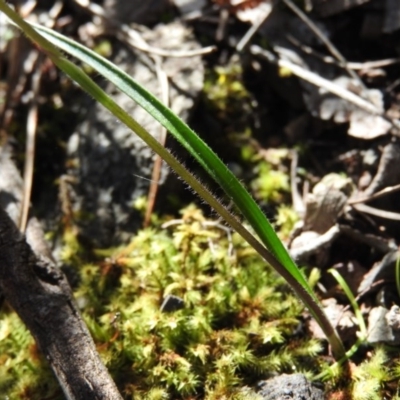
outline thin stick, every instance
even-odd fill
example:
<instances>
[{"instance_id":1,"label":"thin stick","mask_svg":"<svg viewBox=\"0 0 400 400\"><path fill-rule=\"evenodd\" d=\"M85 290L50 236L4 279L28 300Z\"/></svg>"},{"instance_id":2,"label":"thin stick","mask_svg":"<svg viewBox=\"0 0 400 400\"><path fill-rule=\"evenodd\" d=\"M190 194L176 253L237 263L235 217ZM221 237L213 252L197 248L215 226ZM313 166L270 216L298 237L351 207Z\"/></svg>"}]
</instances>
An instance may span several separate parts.
<instances>
[{"instance_id":1,"label":"thin stick","mask_svg":"<svg viewBox=\"0 0 400 400\"><path fill-rule=\"evenodd\" d=\"M31 105L29 109L27 120L27 133L26 142L25 159L23 179L23 191L21 209L21 213L19 223L19 228L21 232L25 232L27 224L33 181L33 177L35 157L35 146L38 121L38 107L37 98L39 93L41 74L40 63L37 63L36 70L32 78L32 92L33 96Z\"/></svg>"},{"instance_id":2,"label":"thin stick","mask_svg":"<svg viewBox=\"0 0 400 400\"><path fill-rule=\"evenodd\" d=\"M260 55L264 57L269 61L274 63L281 67L289 69L293 74L306 81L318 87L320 87L345 100L353 104L368 113L379 116L386 120L394 127L398 129L400 128L400 124L398 121L388 118L380 108L352 92L330 81L287 60L278 59L273 53L263 49L259 46L253 44L250 49L251 53L255 55Z\"/></svg>"},{"instance_id":3,"label":"thin stick","mask_svg":"<svg viewBox=\"0 0 400 400\"><path fill-rule=\"evenodd\" d=\"M288 7L300 18L319 39L324 43L327 48L331 53L340 63L340 64L347 72L352 78L356 80L365 91L367 90L363 82L357 74L352 70L348 68L346 59L343 56L339 51L323 32L319 28L305 13L290 0L282 0L286 5Z\"/></svg>"},{"instance_id":4,"label":"thin stick","mask_svg":"<svg viewBox=\"0 0 400 400\"><path fill-rule=\"evenodd\" d=\"M358 62L346 61L347 67L351 70L369 70L381 68L400 63L400 58L387 58L389 59L375 60L374 61ZM336 59L330 56L318 52L311 47L304 44L291 35L287 35L288 40L303 51L305 53L313 56L328 64L333 64L339 66L341 66Z\"/></svg>"},{"instance_id":5,"label":"thin stick","mask_svg":"<svg viewBox=\"0 0 400 400\"><path fill-rule=\"evenodd\" d=\"M236 47L237 52L242 52L244 48L245 48L252 38L262 25L270 14L271 10L272 9L267 9L261 17L252 25L239 42Z\"/></svg>"},{"instance_id":6,"label":"thin stick","mask_svg":"<svg viewBox=\"0 0 400 400\"><path fill-rule=\"evenodd\" d=\"M152 173L151 182L149 189L148 196L148 200L144 220L144 227L147 227L149 225L151 216L154 206L157 194L163 161L162 157L157 154L155 160ZM156 72L160 84L162 95L162 99L163 103L167 106L169 105L169 84L167 75L162 68L162 62L160 57L155 57ZM162 146L165 146L167 135L167 130L162 126L159 141Z\"/></svg>"},{"instance_id":7,"label":"thin stick","mask_svg":"<svg viewBox=\"0 0 400 400\"><path fill-rule=\"evenodd\" d=\"M400 213L393 212L382 210L363 204L356 204L352 206L354 207L353 208L360 212L365 213L382 218L387 219L398 221L400 221Z\"/></svg>"},{"instance_id":8,"label":"thin stick","mask_svg":"<svg viewBox=\"0 0 400 400\"><path fill-rule=\"evenodd\" d=\"M346 202L350 205L351 205L368 202L395 192L400 190L400 184L396 185L387 187L369 196L365 197L350 199Z\"/></svg>"},{"instance_id":9,"label":"thin stick","mask_svg":"<svg viewBox=\"0 0 400 400\"><path fill-rule=\"evenodd\" d=\"M39 53L35 50L35 58L34 65L36 65L36 69L32 77L32 102L28 113L27 124L27 132L25 158L23 182L24 182L21 209L21 213L19 223L19 228L21 232L25 232L27 224L32 190L35 157L36 137L38 122L38 104L37 99L39 95L40 87L40 82L42 74ZM56 19L62 9L63 5L62 1L56 1L49 13L49 17L47 25L49 27L53 27ZM37 2L32 2L35 7Z\"/></svg>"},{"instance_id":10,"label":"thin stick","mask_svg":"<svg viewBox=\"0 0 400 400\"><path fill-rule=\"evenodd\" d=\"M194 57L209 54L216 51L216 46L208 46L203 48L191 50L180 51L176 51L166 50L154 47L147 44L147 42L144 42L139 33L126 25L121 24L116 34L118 38L123 40L127 40L130 45L135 48L146 53L159 56L166 57L181 58Z\"/></svg>"},{"instance_id":11,"label":"thin stick","mask_svg":"<svg viewBox=\"0 0 400 400\"><path fill-rule=\"evenodd\" d=\"M101 361L89 332L74 301L72 291L66 278L53 259L38 221L33 218L29 220L26 231L26 236L21 234L16 225L19 219L22 178L13 162L10 149L5 145L0 151L0 193L4 195L0 197L0 289L9 303L29 329L44 357L49 363L67 399L72 400L92 400L99 399L122 400L115 385Z\"/></svg>"},{"instance_id":12,"label":"thin stick","mask_svg":"<svg viewBox=\"0 0 400 400\"><path fill-rule=\"evenodd\" d=\"M292 196L292 201L293 207L297 214L301 217L303 217L305 213L305 207L304 202L298 190L297 185L296 178L296 174L298 163L298 154L296 150L292 150L291 153L290 179L290 183Z\"/></svg>"},{"instance_id":13,"label":"thin stick","mask_svg":"<svg viewBox=\"0 0 400 400\"><path fill-rule=\"evenodd\" d=\"M133 47L144 52L159 56L180 58L187 57L193 57L208 54L216 50L216 46L209 46L199 49L183 51L170 51L150 46L147 43L138 32L126 24L124 24L119 21L115 21L116 30L116 34L119 39L128 42ZM103 7L97 4L83 0L74 0L77 4L92 14L97 16L109 22L113 22L113 20L108 17Z\"/></svg>"},{"instance_id":14,"label":"thin stick","mask_svg":"<svg viewBox=\"0 0 400 400\"><path fill-rule=\"evenodd\" d=\"M227 26L229 18L229 13L227 9L222 8L220 11L219 15L217 28L215 34L215 39L217 42L221 42L223 40L226 35Z\"/></svg>"}]
</instances>

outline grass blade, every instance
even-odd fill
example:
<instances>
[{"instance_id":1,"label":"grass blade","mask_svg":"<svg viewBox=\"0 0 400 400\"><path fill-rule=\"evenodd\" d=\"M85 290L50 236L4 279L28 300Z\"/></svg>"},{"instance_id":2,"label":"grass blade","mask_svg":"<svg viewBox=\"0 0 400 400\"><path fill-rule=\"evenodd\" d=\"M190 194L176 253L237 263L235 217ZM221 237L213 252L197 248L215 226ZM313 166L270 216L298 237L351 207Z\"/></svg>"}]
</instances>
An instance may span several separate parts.
<instances>
[{"instance_id":1,"label":"grass blade","mask_svg":"<svg viewBox=\"0 0 400 400\"><path fill-rule=\"evenodd\" d=\"M59 48L90 66L130 97L142 107L168 130L190 153L220 186L234 203L257 233L261 240L274 255L280 261L296 280L300 282L309 293L314 295L305 278L293 261L285 247L276 234L272 226L256 203L244 187L220 159L198 135L183 121L155 97L123 71L107 60L76 42L50 29L34 24L35 29Z\"/></svg>"}]
</instances>

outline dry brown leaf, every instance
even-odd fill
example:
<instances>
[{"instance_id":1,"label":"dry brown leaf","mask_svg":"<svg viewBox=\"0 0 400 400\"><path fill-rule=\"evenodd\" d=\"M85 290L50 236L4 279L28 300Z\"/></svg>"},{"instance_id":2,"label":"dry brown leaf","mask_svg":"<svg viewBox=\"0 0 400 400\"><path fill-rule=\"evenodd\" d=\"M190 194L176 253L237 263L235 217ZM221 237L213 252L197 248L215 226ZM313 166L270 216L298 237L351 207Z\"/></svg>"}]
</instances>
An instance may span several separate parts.
<instances>
[{"instance_id":1,"label":"dry brown leaf","mask_svg":"<svg viewBox=\"0 0 400 400\"><path fill-rule=\"evenodd\" d=\"M222 7L226 7L233 14L235 14L238 19L244 22L248 22L253 24L257 22L271 12L273 7L272 0L214 0L214 2Z\"/></svg>"},{"instance_id":2,"label":"dry brown leaf","mask_svg":"<svg viewBox=\"0 0 400 400\"><path fill-rule=\"evenodd\" d=\"M392 125L386 120L379 116L367 114L367 113L361 110L353 110L350 115L350 126L348 132L349 135L357 138L371 140L388 133Z\"/></svg>"},{"instance_id":3,"label":"dry brown leaf","mask_svg":"<svg viewBox=\"0 0 400 400\"><path fill-rule=\"evenodd\" d=\"M337 123L344 123L349 122L349 127L348 134L354 137L368 140L373 139L388 133L391 127L390 123L380 116L371 114L364 111L346 101L334 95L329 93L325 89L321 88L312 95L313 100L308 105L312 107L312 103L318 110L310 110L314 114L318 114L321 119L326 120L332 119ZM383 97L381 91L374 89L360 90L357 85L351 78L345 76L341 76L333 80L333 82L347 90L351 91L369 100L373 104L383 113Z\"/></svg>"}]
</instances>

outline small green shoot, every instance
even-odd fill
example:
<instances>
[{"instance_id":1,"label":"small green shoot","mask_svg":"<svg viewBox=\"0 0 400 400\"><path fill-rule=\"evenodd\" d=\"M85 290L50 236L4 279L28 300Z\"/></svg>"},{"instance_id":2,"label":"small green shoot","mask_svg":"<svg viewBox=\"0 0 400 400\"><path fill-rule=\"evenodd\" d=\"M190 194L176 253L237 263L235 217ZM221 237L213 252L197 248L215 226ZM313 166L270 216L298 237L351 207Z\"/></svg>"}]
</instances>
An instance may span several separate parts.
<instances>
[{"instance_id":1,"label":"small green shoot","mask_svg":"<svg viewBox=\"0 0 400 400\"><path fill-rule=\"evenodd\" d=\"M313 378L316 380L326 380L330 377L333 377L339 369L341 365L351 358L355 354L359 348L365 341L367 337L367 330L363 316L356 300L352 292L347 283L339 273L339 272L334 269L327 270L334 277L341 287L345 293L350 303L353 308L355 315L357 319L360 330L356 343L347 351L345 356L334 364L328 367L320 374Z\"/></svg>"},{"instance_id":2,"label":"small green shoot","mask_svg":"<svg viewBox=\"0 0 400 400\"><path fill-rule=\"evenodd\" d=\"M359 325L360 331L359 335L360 339L365 340L367 336L367 330L364 319L362 313L354 296L346 281L342 277L337 270L333 269L329 269L328 272L334 277L341 287L345 293L353 309Z\"/></svg>"}]
</instances>

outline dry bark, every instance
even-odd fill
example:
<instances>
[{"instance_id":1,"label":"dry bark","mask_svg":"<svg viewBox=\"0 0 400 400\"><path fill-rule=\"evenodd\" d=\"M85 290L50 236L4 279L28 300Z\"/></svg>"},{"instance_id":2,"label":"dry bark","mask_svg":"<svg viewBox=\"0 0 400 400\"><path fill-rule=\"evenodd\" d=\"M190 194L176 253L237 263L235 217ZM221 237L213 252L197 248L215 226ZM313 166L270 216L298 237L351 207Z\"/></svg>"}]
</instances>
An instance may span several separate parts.
<instances>
[{"instance_id":1,"label":"dry bark","mask_svg":"<svg viewBox=\"0 0 400 400\"><path fill-rule=\"evenodd\" d=\"M58 269L51 257L42 250L44 241L40 239L40 228L35 220L31 220L27 228L30 245L19 231L14 222L18 213L14 213L13 218L3 209L17 209L20 196L18 180L20 179L8 155L3 148L0 153L0 289L9 303L27 326L34 337L39 348L49 363L68 399L118 399L122 398L96 351L95 345L81 317L73 299L71 289L63 273Z\"/></svg>"}]
</instances>

